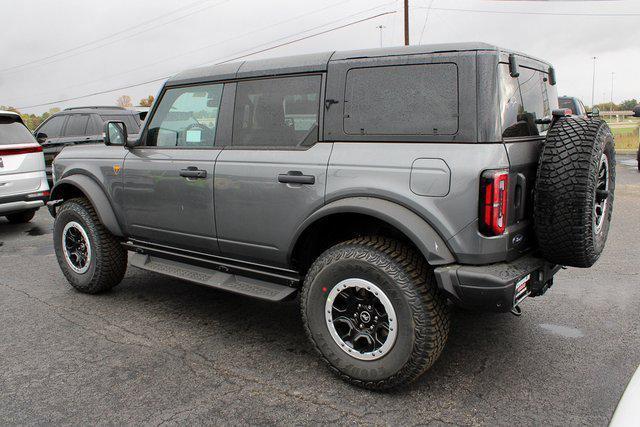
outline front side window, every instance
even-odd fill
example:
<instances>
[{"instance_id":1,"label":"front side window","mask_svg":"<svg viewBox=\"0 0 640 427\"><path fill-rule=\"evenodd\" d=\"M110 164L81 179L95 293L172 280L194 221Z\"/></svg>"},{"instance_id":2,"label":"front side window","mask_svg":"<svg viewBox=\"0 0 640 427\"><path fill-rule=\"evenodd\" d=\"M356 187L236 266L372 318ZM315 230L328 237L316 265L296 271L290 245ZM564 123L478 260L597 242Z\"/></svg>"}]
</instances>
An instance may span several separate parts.
<instances>
[{"instance_id":1,"label":"front side window","mask_svg":"<svg viewBox=\"0 0 640 427\"><path fill-rule=\"evenodd\" d=\"M26 127L21 122L16 120L12 117L6 117L0 116L0 145L22 144L29 143L33 143L34 141L33 137Z\"/></svg>"},{"instance_id":2,"label":"front side window","mask_svg":"<svg viewBox=\"0 0 640 427\"><path fill-rule=\"evenodd\" d=\"M46 122L42 125L38 132L44 134L49 138L57 138L61 136L62 129L66 116L55 116L51 118Z\"/></svg>"},{"instance_id":3,"label":"front side window","mask_svg":"<svg viewBox=\"0 0 640 427\"><path fill-rule=\"evenodd\" d=\"M217 122L224 84L209 84L168 89L164 94L148 127L146 143L147 146L193 148L214 146Z\"/></svg>"},{"instance_id":4,"label":"front side window","mask_svg":"<svg viewBox=\"0 0 640 427\"><path fill-rule=\"evenodd\" d=\"M318 122L321 76L313 75L238 82L237 86L235 103L233 129L233 146L262 147L301 147L311 145L317 141L318 135Z\"/></svg>"},{"instance_id":5,"label":"front side window","mask_svg":"<svg viewBox=\"0 0 640 427\"><path fill-rule=\"evenodd\" d=\"M519 66L519 77L511 77L509 73L508 64L501 64L499 66L501 100L502 136L506 138L511 137L522 137L544 135L548 128L549 124L536 124L536 120L550 116L552 111L558 104L558 100L555 86L549 84L547 74L541 71Z\"/></svg>"},{"instance_id":6,"label":"front side window","mask_svg":"<svg viewBox=\"0 0 640 427\"><path fill-rule=\"evenodd\" d=\"M89 118L89 115L71 115L68 120L64 133L66 137L81 136L85 135L86 130Z\"/></svg>"}]
</instances>

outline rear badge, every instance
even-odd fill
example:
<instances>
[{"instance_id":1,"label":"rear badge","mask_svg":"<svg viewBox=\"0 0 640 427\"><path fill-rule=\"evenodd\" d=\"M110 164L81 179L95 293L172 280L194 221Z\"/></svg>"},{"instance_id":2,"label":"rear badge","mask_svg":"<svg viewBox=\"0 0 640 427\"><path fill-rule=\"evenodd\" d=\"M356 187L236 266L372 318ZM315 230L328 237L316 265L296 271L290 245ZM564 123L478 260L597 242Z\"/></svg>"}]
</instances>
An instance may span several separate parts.
<instances>
[{"instance_id":1,"label":"rear badge","mask_svg":"<svg viewBox=\"0 0 640 427\"><path fill-rule=\"evenodd\" d=\"M118 175L119 172L121 168L120 165L116 164L117 165L113 165L113 169L115 174Z\"/></svg>"}]
</instances>

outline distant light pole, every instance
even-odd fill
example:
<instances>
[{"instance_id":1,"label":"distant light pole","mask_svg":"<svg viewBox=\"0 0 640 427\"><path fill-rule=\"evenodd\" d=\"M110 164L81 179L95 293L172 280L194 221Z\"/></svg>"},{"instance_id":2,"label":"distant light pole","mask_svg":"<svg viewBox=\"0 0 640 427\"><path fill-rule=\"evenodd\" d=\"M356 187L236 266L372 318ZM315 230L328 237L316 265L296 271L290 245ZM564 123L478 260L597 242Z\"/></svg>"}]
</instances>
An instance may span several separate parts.
<instances>
[{"instance_id":1,"label":"distant light pole","mask_svg":"<svg viewBox=\"0 0 640 427\"><path fill-rule=\"evenodd\" d=\"M612 112L614 107L613 104L613 92L614 78L615 72L611 72L611 99L610 97L611 105L611 110Z\"/></svg>"},{"instance_id":2,"label":"distant light pole","mask_svg":"<svg viewBox=\"0 0 640 427\"><path fill-rule=\"evenodd\" d=\"M595 99L594 101L595 87L595 79L596 65L596 61L597 57L595 55L593 58L593 69L592 88L591 106L592 108L595 104L594 105Z\"/></svg>"},{"instance_id":3,"label":"distant light pole","mask_svg":"<svg viewBox=\"0 0 640 427\"><path fill-rule=\"evenodd\" d=\"M383 29L387 27L383 25L380 25L375 28L378 28L380 31L380 47L383 47Z\"/></svg>"}]
</instances>

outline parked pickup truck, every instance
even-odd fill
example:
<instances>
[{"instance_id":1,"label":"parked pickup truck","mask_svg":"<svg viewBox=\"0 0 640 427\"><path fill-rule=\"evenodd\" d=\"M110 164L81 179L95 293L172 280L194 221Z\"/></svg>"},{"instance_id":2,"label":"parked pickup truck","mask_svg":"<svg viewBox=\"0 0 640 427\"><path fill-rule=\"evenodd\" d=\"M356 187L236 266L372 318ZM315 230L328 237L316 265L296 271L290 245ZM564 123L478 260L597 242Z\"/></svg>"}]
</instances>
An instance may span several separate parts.
<instances>
[{"instance_id":1,"label":"parked pickup truck","mask_svg":"<svg viewBox=\"0 0 640 427\"><path fill-rule=\"evenodd\" d=\"M53 238L59 265L71 285L82 293L106 292L122 280L129 260L132 266L216 288L276 302L299 296L303 323L313 346L334 371L351 383L370 389L390 389L417 378L433 364L446 346L452 304L479 310L519 313L525 298L544 295L561 266L590 267L603 251L610 224L615 185L614 141L608 126L597 118L567 116L559 109L554 68L542 60L482 43L464 43L325 53L225 64L185 71L167 80L137 139L130 140L126 123L114 120L105 124L105 145L66 147L53 163L56 181L48 207L55 218Z\"/></svg>"}]
</instances>

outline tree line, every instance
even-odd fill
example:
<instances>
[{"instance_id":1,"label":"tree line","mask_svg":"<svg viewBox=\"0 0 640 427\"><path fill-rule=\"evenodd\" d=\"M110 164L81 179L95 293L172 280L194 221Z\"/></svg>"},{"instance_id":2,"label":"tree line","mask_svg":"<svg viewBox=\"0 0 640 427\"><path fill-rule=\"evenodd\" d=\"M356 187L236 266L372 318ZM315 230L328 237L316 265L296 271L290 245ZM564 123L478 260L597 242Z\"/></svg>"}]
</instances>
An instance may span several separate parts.
<instances>
[{"instance_id":1,"label":"tree line","mask_svg":"<svg viewBox=\"0 0 640 427\"><path fill-rule=\"evenodd\" d=\"M629 99L622 102L618 104L610 102L601 103L594 105L601 111L631 111L635 107L640 104L637 99Z\"/></svg>"},{"instance_id":2,"label":"tree line","mask_svg":"<svg viewBox=\"0 0 640 427\"><path fill-rule=\"evenodd\" d=\"M62 110L57 107L52 108L40 115L21 113L16 107L0 105L0 110L16 112L21 116L26 126L33 131L48 118L52 115ZM131 97L127 95L122 95L116 101L116 105L125 108L129 108L133 107ZM139 106L146 107L150 107L154 100L154 95L150 95L144 98L139 101Z\"/></svg>"}]
</instances>

